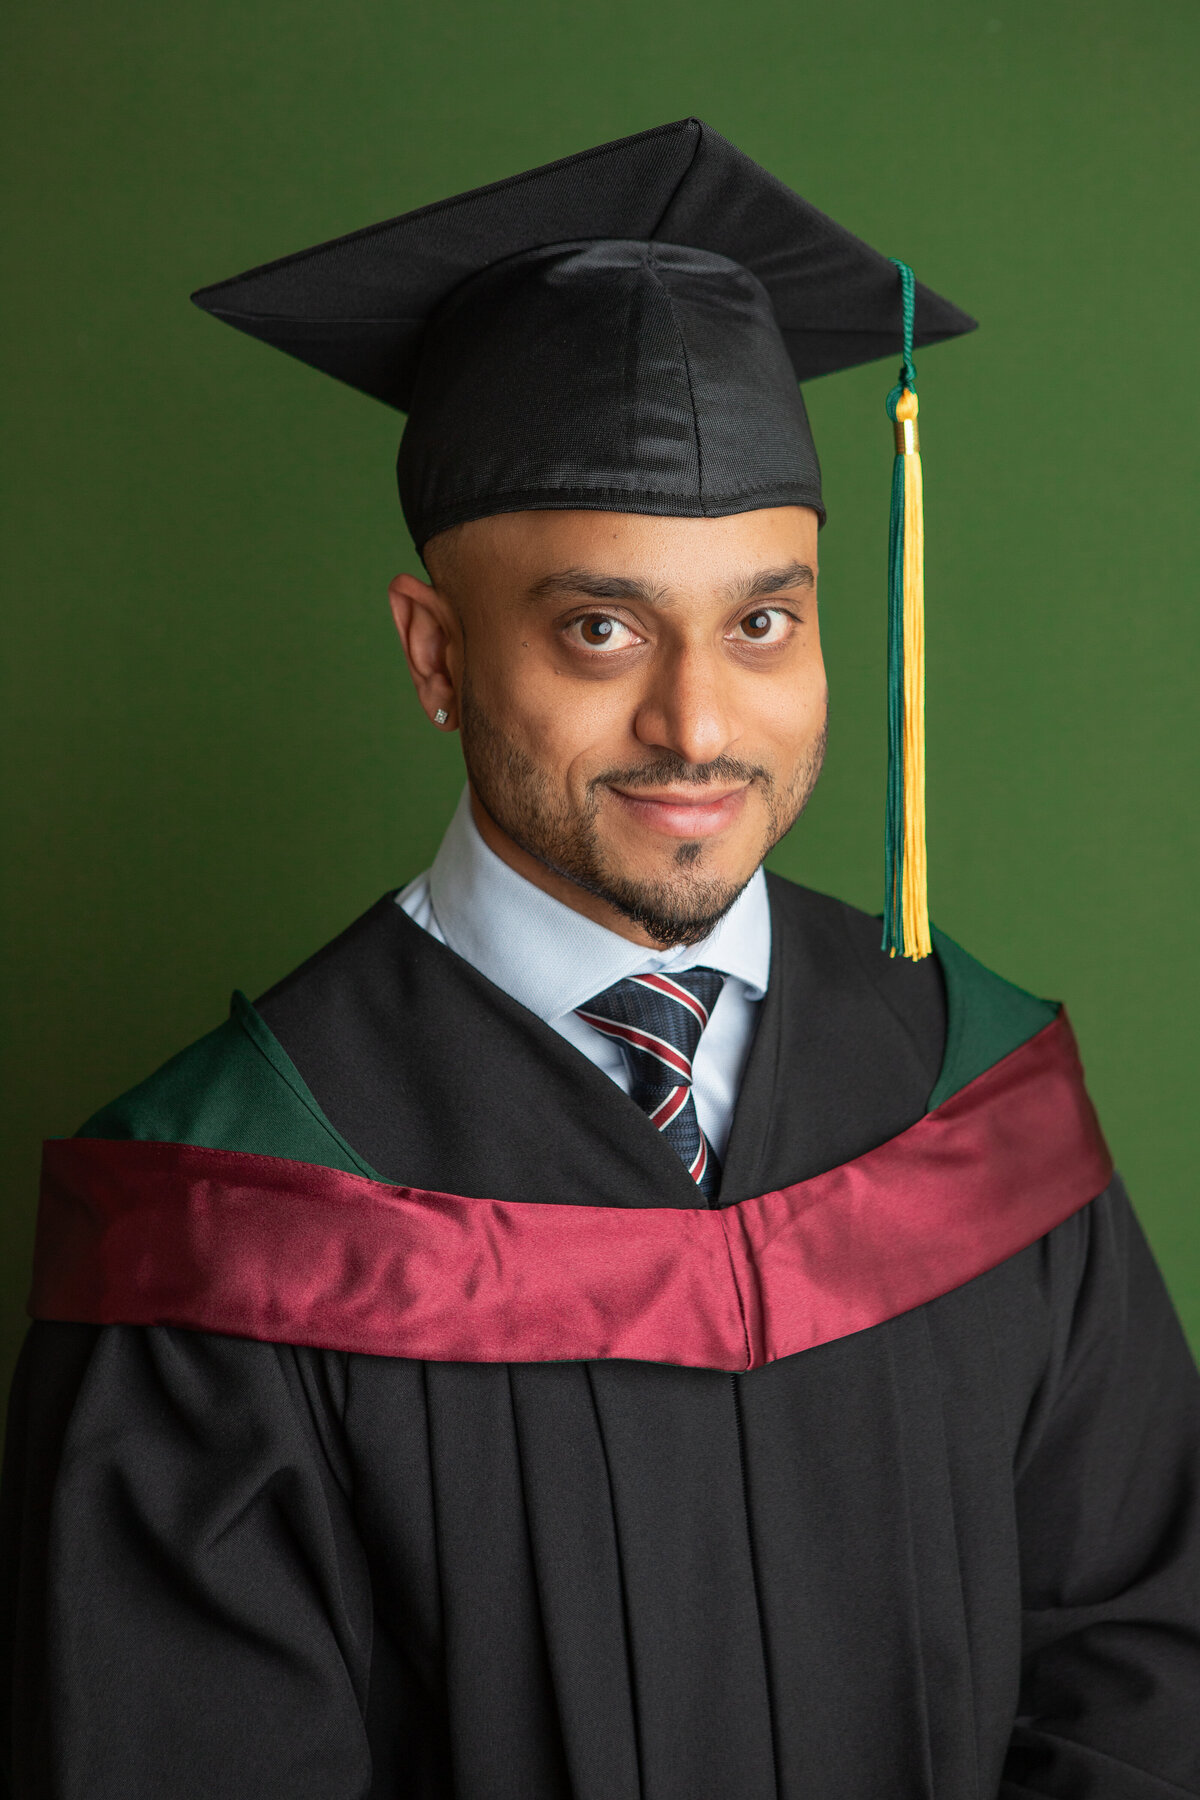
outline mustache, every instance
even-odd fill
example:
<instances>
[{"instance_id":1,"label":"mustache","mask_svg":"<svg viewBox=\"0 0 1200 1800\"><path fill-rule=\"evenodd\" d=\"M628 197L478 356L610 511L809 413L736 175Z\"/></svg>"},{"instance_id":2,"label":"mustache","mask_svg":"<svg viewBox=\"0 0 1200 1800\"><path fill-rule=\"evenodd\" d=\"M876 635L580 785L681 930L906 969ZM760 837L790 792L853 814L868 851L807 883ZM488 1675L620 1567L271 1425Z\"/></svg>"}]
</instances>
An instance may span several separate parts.
<instances>
[{"instance_id":1,"label":"mustache","mask_svg":"<svg viewBox=\"0 0 1200 1800\"><path fill-rule=\"evenodd\" d=\"M767 769L725 756L701 764L691 763L677 754L668 752L652 761L631 767L608 770L590 780L587 787L592 794L601 786L616 786L630 790L676 785L702 786L717 782L761 782L768 787L773 786L773 777Z\"/></svg>"}]
</instances>

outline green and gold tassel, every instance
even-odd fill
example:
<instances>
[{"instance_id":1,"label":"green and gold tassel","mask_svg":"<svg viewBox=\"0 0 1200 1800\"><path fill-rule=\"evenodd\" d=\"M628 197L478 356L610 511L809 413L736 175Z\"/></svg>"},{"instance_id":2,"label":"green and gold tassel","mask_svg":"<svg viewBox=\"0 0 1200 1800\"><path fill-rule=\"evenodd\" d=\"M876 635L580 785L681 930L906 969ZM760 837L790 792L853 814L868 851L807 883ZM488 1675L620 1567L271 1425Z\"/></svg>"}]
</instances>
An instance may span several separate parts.
<instances>
[{"instance_id":1,"label":"green and gold tassel","mask_svg":"<svg viewBox=\"0 0 1200 1800\"><path fill-rule=\"evenodd\" d=\"M914 276L906 263L896 261L901 274L904 348L899 382L887 396L886 409L894 425L896 450L891 491L888 582L888 764L885 836L885 903L882 948L918 961L930 954L926 861L924 707L925 671L923 498L917 419L916 370L913 362Z\"/></svg>"}]
</instances>

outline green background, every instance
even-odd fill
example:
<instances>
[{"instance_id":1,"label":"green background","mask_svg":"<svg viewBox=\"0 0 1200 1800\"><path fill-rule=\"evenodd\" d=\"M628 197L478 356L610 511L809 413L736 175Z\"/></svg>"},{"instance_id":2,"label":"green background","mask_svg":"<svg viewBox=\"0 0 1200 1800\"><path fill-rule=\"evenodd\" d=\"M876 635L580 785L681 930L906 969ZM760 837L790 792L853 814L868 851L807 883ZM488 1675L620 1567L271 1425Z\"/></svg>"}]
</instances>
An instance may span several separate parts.
<instances>
[{"instance_id":1,"label":"green background","mask_svg":"<svg viewBox=\"0 0 1200 1800\"><path fill-rule=\"evenodd\" d=\"M40 1137L61 1133L222 1016L233 984L256 992L429 860L460 783L456 744L430 731L411 696L385 608L387 578L413 561L393 492L396 416L207 319L186 303L190 289L295 248L593 144L695 111L808 197L982 319L978 335L920 358L928 538L931 887L934 918L992 967L1071 1006L1101 1114L1190 1329L1200 1339L1200 1228L1195 1199L1197 1035L1197 625L1195 95L1200 14L1194 0L844 1L664 0L393 3L315 0L14 0L5 13L3 124L8 266L3 341L5 544L5 1182L0 1243L7 1353L21 1331ZM815 382L807 391L828 480L821 597L834 704L828 769L808 815L774 859L785 872L877 911L882 898L884 572L891 433L881 410L891 365Z\"/></svg>"}]
</instances>

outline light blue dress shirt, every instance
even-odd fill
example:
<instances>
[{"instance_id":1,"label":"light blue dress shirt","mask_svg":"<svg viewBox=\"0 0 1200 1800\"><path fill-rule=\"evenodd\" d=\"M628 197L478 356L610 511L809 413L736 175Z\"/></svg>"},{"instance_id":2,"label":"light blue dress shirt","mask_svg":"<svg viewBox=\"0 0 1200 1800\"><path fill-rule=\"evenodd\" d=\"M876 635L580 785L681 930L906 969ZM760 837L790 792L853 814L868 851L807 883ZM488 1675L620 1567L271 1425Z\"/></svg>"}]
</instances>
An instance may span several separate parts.
<instances>
[{"instance_id":1,"label":"light blue dress shirt","mask_svg":"<svg viewBox=\"0 0 1200 1800\"><path fill-rule=\"evenodd\" d=\"M628 1093L629 1081L623 1054L615 1043L576 1016L575 1009L617 981L630 976L666 970L680 972L699 965L720 969L727 977L693 1061L693 1088L699 1124L718 1156L723 1156L743 1070L770 975L771 925L765 878L760 868L713 932L699 945L662 950L647 949L603 927L531 884L487 847L472 818L468 794L465 790L432 865L397 895L397 903L417 923L568 1040Z\"/></svg>"}]
</instances>

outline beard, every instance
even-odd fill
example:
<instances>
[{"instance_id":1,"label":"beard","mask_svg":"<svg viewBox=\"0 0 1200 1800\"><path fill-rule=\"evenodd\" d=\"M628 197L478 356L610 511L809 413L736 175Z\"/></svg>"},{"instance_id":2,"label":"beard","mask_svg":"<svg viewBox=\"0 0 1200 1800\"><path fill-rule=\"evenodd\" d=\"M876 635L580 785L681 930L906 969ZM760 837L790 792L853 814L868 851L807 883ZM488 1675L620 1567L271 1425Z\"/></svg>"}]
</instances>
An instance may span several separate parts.
<instances>
[{"instance_id":1,"label":"beard","mask_svg":"<svg viewBox=\"0 0 1200 1800\"><path fill-rule=\"evenodd\" d=\"M484 712L464 677L460 699L460 734L465 763L475 795L495 824L528 855L616 909L662 947L692 946L706 938L734 903L769 852L801 815L820 774L826 745L826 721L823 716L820 732L783 788L768 769L727 757L696 765L669 751L635 767L609 769L589 780L583 805L573 805L567 792ZM768 821L755 865L740 882L732 882L705 870L703 841L682 841L675 850L671 875L637 880L612 865L600 839L598 821L604 788L615 785L629 792L672 786L700 787L715 782L755 783L763 797Z\"/></svg>"}]
</instances>

